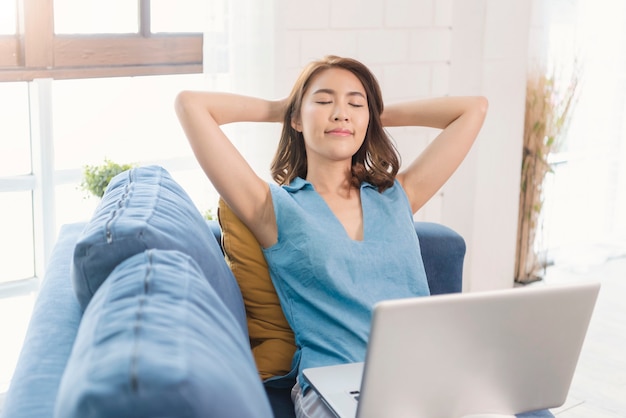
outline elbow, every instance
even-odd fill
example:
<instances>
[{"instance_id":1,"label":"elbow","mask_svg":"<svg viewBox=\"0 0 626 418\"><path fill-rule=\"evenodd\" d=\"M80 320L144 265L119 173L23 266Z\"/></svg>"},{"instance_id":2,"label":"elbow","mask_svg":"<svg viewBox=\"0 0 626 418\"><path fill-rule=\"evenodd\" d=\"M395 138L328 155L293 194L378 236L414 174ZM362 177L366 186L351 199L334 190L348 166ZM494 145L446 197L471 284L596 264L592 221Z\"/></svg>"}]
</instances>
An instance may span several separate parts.
<instances>
[{"instance_id":1,"label":"elbow","mask_svg":"<svg viewBox=\"0 0 626 418\"><path fill-rule=\"evenodd\" d=\"M471 98L472 102L469 113L472 114L474 119L478 121L481 127L486 117L488 111L489 103L487 98L483 96L476 96Z\"/></svg>"},{"instance_id":2,"label":"elbow","mask_svg":"<svg viewBox=\"0 0 626 418\"><path fill-rule=\"evenodd\" d=\"M475 99L476 105L475 103L476 108L481 114L486 115L489 105L488 99L484 96L476 96Z\"/></svg>"},{"instance_id":3,"label":"elbow","mask_svg":"<svg viewBox=\"0 0 626 418\"><path fill-rule=\"evenodd\" d=\"M176 112L179 117L186 112L186 110L192 100L193 92L189 91L182 91L176 95L174 106Z\"/></svg>"}]
</instances>

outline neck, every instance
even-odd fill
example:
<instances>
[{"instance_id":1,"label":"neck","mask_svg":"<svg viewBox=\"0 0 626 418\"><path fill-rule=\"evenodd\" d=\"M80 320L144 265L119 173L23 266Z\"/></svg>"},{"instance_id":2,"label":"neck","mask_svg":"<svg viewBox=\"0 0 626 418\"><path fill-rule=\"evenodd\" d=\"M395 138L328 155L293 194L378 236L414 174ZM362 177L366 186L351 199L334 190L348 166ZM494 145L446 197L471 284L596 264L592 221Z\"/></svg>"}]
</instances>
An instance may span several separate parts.
<instances>
[{"instance_id":1,"label":"neck","mask_svg":"<svg viewBox=\"0 0 626 418\"><path fill-rule=\"evenodd\" d=\"M309 168L306 180L310 182L318 193L323 194L333 194L345 196L350 194L355 189L351 182L352 175L350 167L345 168L345 165L339 167L338 165L334 167L327 167L315 169Z\"/></svg>"}]
</instances>

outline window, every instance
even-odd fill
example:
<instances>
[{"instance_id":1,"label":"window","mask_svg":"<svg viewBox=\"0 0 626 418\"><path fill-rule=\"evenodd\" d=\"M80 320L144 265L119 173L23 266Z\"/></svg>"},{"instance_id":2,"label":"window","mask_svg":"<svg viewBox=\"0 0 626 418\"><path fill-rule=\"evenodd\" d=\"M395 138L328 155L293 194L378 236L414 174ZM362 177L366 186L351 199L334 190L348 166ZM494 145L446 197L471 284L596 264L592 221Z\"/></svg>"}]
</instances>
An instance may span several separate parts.
<instances>
[{"instance_id":1,"label":"window","mask_svg":"<svg viewBox=\"0 0 626 418\"><path fill-rule=\"evenodd\" d=\"M121 163L158 164L167 168L188 193L200 211L204 212L217 206L217 195L199 170L173 109L175 95L182 89L203 89L206 81L202 74L173 75L66 80L24 83L0 83L0 209L0 252L7 256L0 269L0 283L39 276L37 258L42 256L36 250L46 246L37 243L46 239L45 232L35 230L36 224L47 224L49 230L57 232L62 224L89 220L98 202L79 187L84 166L102 164L105 158ZM33 134L33 147L39 155L31 151L29 108L29 98L36 101L30 85L44 97L51 97L45 109L31 112L39 120L33 125L44 124L49 117L51 129L39 138ZM47 194L41 187L52 190L53 198L45 202ZM56 239L48 236L49 250ZM53 146L47 149L44 143L53 139ZM31 158L36 168L31 169Z\"/></svg>"},{"instance_id":2,"label":"window","mask_svg":"<svg viewBox=\"0 0 626 418\"><path fill-rule=\"evenodd\" d=\"M180 89L206 89L202 68L202 41L210 7L214 14L217 2L223 10L227 1L183 0L0 0L0 211L0 251L8 257L0 270L0 283L40 276L61 224L89 219L98 199L88 198L80 186L84 166L102 164L106 157L119 163L162 164L186 187L200 210L210 209L216 199L210 187L197 181L199 170L177 121L173 107L174 97Z\"/></svg>"},{"instance_id":3,"label":"window","mask_svg":"<svg viewBox=\"0 0 626 418\"><path fill-rule=\"evenodd\" d=\"M544 222L540 243L546 251L549 262L580 267L624 254L626 238L626 169L626 54L623 46L626 39L626 4L622 2L599 2L592 0L580 0L573 5L576 14L566 15L559 7L554 7L556 22L550 33L548 56L555 59L567 54L574 55L571 47L576 46L582 69L583 77L573 119L568 129L564 152L553 155L553 171L545 183Z\"/></svg>"},{"instance_id":4,"label":"window","mask_svg":"<svg viewBox=\"0 0 626 418\"><path fill-rule=\"evenodd\" d=\"M209 11L209 1L205 0L152 0L150 9L151 23L151 33L193 32L204 32L208 21Z\"/></svg>"},{"instance_id":5,"label":"window","mask_svg":"<svg viewBox=\"0 0 626 418\"><path fill-rule=\"evenodd\" d=\"M173 106L176 94L182 89L202 89L204 84L204 75L171 75L154 77L124 77L93 79L63 80L53 83L52 104L54 111L52 122L55 147L54 166L57 171L77 174L68 176L68 180L56 186L56 214L57 230L61 224L89 219L98 201L79 188L84 165L101 165L106 158L120 164L132 163L165 165L177 179L185 170L197 168L186 139L176 117ZM185 188L200 209L204 211L215 205L209 202L206 191ZM204 176L194 170L195 181L201 181Z\"/></svg>"},{"instance_id":6,"label":"window","mask_svg":"<svg viewBox=\"0 0 626 418\"><path fill-rule=\"evenodd\" d=\"M34 276L34 256L33 235L32 200L31 193L27 191L10 192L0 193L0 205L2 212L0 219L0 228L3 232L0 237L0 251L3 255L2 267L0 271L0 283L9 281L29 278Z\"/></svg>"},{"instance_id":7,"label":"window","mask_svg":"<svg viewBox=\"0 0 626 418\"><path fill-rule=\"evenodd\" d=\"M139 32L139 9L136 2L125 0L54 0L54 26L55 34L130 34Z\"/></svg>"},{"instance_id":8,"label":"window","mask_svg":"<svg viewBox=\"0 0 626 418\"><path fill-rule=\"evenodd\" d=\"M17 32L15 15L16 16L16 0L0 0L0 9L3 13L0 13L0 35L13 35Z\"/></svg>"},{"instance_id":9,"label":"window","mask_svg":"<svg viewBox=\"0 0 626 418\"><path fill-rule=\"evenodd\" d=\"M137 7L136 2L125 0L54 0L54 26L56 34L135 34L142 30L151 34L164 33L203 33L208 20L209 0L153 0L141 2L141 7ZM140 11L150 18L141 21Z\"/></svg>"},{"instance_id":10,"label":"window","mask_svg":"<svg viewBox=\"0 0 626 418\"><path fill-rule=\"evenodd\" d=\"M0 177L30 174L31 170L30 149L29 114L28 99L28 88L27 83L0 83L0 113L1 117L0 130Z\"/></svg>"},{"instance_id":11,"label":"window","mask_svg":"<svg viewBox=\"0 0 626 418\"><path fill-rule=\"evenodd\" d=\"M0 0L0 81L28 81L37 78L51 78L58 79L145 75L202 73L202 47L204 16L208 15L207 1L197 0L105 0L22 0L23 8L17 9L15 0ZM23 27L16 27L16 21L23 21Z\"/></svg>"},{"instance_id":12,"label":"window","mask_svg":"<svg viewBox=\"0 0 626 418\"><path fill-rule=\"evenodd\" d=\"M0 217L0 252L3 256L0 271L0 283L12 280L27 278L34 276L34 254L31 183L23 177L31 172L31 157L29 129L28 87L26 83L0 83L0 113L1 117L0 130L0 206L2 213Z\"/></svg>"},{"instance_id":13,"label":"window","mask_svg":"<svg viewBox=\"0 0 626 418\"><path fill-rule=\"evenodd\" d=\"M173 75L156 77L124 77L57 81L53 84L52 105L54 109L53 130L55 141L55 169L68 169L102 163L105 157L120 163L129 163L135 161L154 161L188 155L189 148L174 112L174 99L179 91L186 88L202 88L203 75Z\"/></svg>"}]
</instances>

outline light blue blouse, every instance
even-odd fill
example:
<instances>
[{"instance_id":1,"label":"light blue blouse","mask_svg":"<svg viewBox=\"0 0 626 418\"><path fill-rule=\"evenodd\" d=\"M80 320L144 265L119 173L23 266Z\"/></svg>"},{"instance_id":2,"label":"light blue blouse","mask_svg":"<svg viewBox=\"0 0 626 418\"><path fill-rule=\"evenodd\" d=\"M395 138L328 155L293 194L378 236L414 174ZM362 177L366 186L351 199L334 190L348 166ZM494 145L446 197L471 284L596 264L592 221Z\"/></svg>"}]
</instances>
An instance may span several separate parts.
<instances>
[{"instance_id":1,"label":"light blue blouse","mask_svg":"<svg viewBox=\"0 0 626 418\"><path fill-rule=\"evenodd\" d=\"M270 185L278 228L278 242L264 251L271 276L287 320L294 331L297 349L294 358L293 366L298 368L298 377L304 391L308 386L300 375L304 368L364 361L373 305L380 300L428 295L429 291L411 210L406 194L398 182L382 193L366 182L361 187L364 239L359 242L351 239L340 222L311 184L297 177L289 186Z\"/></svg>"}]
</instances>

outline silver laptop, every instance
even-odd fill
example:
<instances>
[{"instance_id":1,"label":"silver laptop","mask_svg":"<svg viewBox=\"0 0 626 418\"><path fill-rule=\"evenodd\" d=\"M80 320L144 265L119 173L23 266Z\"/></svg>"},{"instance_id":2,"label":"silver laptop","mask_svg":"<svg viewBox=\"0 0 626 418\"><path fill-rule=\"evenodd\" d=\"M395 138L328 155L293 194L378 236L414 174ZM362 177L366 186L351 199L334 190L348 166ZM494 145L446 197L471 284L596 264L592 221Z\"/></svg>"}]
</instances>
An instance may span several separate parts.
<instances>
[{"instance_id":1,"label":"silver laptop","mask_svg":"<svg viewBox=\"0 0 626 418\"><path fill-rule=\"evenodd\" d=\"M420 417L427 418L457 418L477 414L498 414L506 416L527 411L557 407L565 403L600 287L598 282L561 285L551 285L384 301L375 306L365 363L312 368L302 371L305 377L332 411L340 418Z\"/></svg>"}]
</instances>

